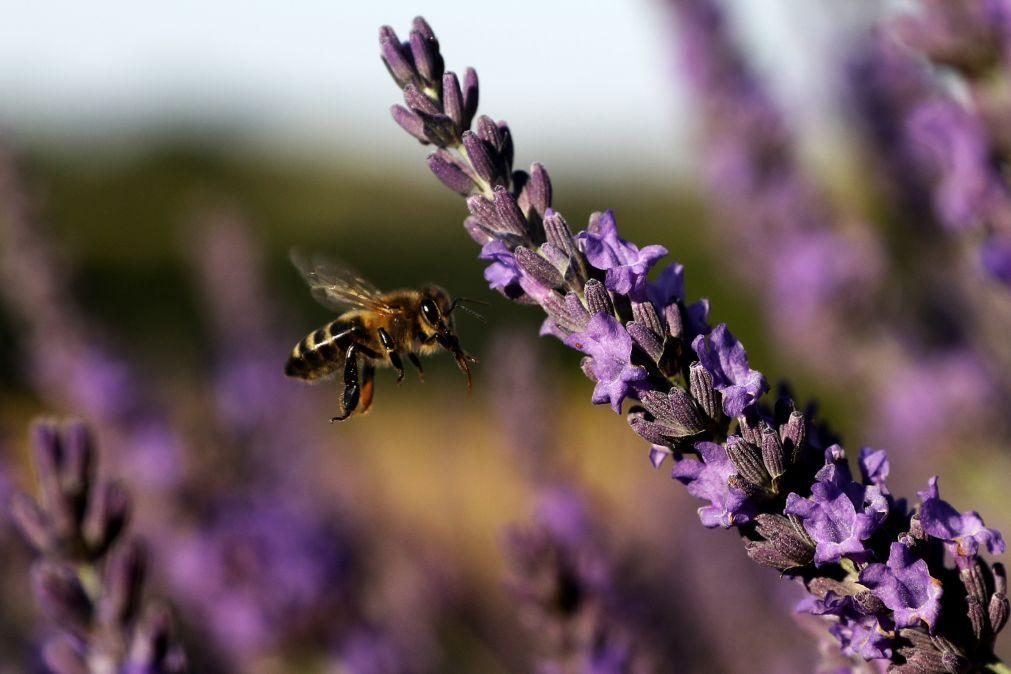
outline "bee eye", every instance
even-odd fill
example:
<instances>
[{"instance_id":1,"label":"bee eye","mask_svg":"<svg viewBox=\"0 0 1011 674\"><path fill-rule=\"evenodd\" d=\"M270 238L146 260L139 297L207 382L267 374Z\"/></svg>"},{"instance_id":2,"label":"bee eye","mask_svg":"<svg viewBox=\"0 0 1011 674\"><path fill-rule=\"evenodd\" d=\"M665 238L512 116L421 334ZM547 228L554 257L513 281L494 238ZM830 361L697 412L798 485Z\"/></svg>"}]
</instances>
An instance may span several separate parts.
<instances>
[{"instance_id":1,"label":"bee eye","mask_svg":"<svg viewBox=\"0 0 1011 674\"><path fill-rule=\"evenodd\" d=\"M433 327L437 325L439 321L439 313L438 308L432 300L427 299L422 301L420 306L423 317Z\"/></svg>"}]
</instances>

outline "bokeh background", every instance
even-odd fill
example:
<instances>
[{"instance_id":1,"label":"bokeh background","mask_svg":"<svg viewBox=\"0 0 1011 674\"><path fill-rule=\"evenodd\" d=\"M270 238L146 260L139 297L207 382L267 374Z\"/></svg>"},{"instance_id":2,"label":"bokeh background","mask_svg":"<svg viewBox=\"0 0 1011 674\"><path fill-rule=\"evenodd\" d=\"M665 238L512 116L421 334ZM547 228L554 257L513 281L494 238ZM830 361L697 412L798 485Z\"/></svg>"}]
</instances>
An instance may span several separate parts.
<instances>
[{"instance_id":1,"label":"bokeh background","mask_svg":"<svg viewBox=\"0 0 1011 674\"><path fill-rule=\"evenodd\" d=\"M536 315L487 291L475 248L461 230L463 206L427 174L423 150L398 130L386 111L398 96L378 57L375 33L386 22L403 31L418 12L433 24L452 68L474 65L482 78L481 110L508 120L516 138L518 164L541 161L552 170L557 208L579 223L593 210L614 208L629 240L664 244L687 268L689 296L711 298L716 320L729 322L770 380L789 379L801 398L815 398L852 449L867 445L893 450L893 491L910 496L938 473L953 504L980 510L992 527L1011 530L1006 399L972 379L981 368L947 358L950 339L934 336L962 306L914 317L925 271L908 261L909 239L881 164L852 85L872 26L896 5L775 0L725 2L728 34L780 112L799 166L843 230L871 244L843 264L874 273L887 292L872 293L856 280L848 291L869 296L860 309L835 311L843 327L822 331L817 306L807 327L776 306L773 274L748 275L754 242L729 218L712 181L711 111L683 59L688 38L673 1L637 0L582 6L549 0L467 5L446 1L361 3L180 2L158 7L110 0L86 4L52 1L11 6L0 27L0 243L4 270L0 319L0 491L31 487L26 426L35 415L72 415L93 423L105 452L104 470L128 482L139 503L134 529L153 546L153 592L172 601L196 671L302 672L375 671L530 672L541 648L538 629L515 592L523 580L509 532L542 516L560 490L581 503L631 605L627 629L663 662L655 671L811 671L820 651L815 632L792 616L793 589L748 561L733 534L700 528L692 498L647 459L645 446L612 411L592 405L575 355L550 338L536 340ZM460 317L461 342L480 358L471 395L447 357L426 361L426 382L380 372L375 406L367 416L331 427L336 385L302 386L281 376L287 352L303 335L331 318L309 296L286 255L293 245L338 254L383 288L438 282L457 294L487 300L486 324ZM7 527L3 534L0 672L39 669L35 646L47 629L23 588L30 554ZM934 326L914 350L901 340L923 322ZM955 382L941 402L922 399L943 386L929 377Z\"/></svg>"}]
</instances>

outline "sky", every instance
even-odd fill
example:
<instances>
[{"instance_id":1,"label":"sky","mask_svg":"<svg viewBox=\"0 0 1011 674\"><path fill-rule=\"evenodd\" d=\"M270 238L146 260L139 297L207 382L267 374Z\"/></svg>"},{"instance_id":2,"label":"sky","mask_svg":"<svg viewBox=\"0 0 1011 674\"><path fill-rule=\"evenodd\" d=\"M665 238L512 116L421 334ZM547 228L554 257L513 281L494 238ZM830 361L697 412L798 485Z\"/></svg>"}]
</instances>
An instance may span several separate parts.
<instances>
[{"instance_id":1,"label":"sky","mask_svg":"<svg viewBox=\"0 0 1011 674\"><path fill-rule=\"evenodd\" d=\"M86 3L64 0L0 0L0 130L40 138L88 136L109 140L140 136L152 128L174 127L226 135L240 128L264 144L302 151L384 154L404 147L387 111L399 95L377 56L377 26L388 22L404 37L414 14L423 13L439 35L449 70L475 66L481 78L482 110L511 123L518 145L518 160L577 166L593 174L634 171L665 176L685 163L693 115L676 78L670 21L660 0L624 0L592 3L567 0L511 0L507 3L479 3L442 0L383 0L379 2L243 0L93 0ZM851 17L823 11L832 0L728 0L746 43L792 110L818 109L826 82L821 55Z\"/></svg>"}]
</instances>

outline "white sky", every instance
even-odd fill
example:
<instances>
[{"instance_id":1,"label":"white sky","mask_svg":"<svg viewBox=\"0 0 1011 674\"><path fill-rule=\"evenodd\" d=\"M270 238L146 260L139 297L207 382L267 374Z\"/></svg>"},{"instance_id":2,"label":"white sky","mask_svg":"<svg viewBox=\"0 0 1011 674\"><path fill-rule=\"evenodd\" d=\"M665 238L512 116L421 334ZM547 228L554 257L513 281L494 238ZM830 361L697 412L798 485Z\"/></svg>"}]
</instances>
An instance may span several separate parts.
<instances>
[{"instance_id":1,"label":"white sky","mask_svg":"<svg viewBox=\"0 0 1011 674\"><path fill-rule=\"evenodd\" d=\"M690 113L675 82L669 23L660 0L463 2L446 0L306 0L283 2L276 0L0 0L0 128L38 136L97 134L108 136L169 124L212 128L255 128L257 140L303 150L404 153L404 142L386 112L399 95L379 61L376 35L379 24L390 23L404 38L412 16L423 12L438 33L450 69L476 66L481 78L481 110L511 122L518 144L518 164L535 157L549 164L581 167L593 173L635 170L668 173L684 162ZM852 25L853 10L840 20L839 4L826 0L729 0L760 64L774 72L785 99L816 109L825 84L821 55L841 26Z\"/></svg>"}]
</instances>

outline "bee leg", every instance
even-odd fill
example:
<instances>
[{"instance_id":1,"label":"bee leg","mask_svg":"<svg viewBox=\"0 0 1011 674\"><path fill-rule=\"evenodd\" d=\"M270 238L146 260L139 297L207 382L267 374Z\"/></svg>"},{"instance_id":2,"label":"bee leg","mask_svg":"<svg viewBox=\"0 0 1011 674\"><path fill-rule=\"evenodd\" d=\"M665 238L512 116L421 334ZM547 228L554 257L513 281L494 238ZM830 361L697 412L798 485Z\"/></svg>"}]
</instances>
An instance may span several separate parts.
<instances>
[{"instance_id":1,"label":"bee leg","mask_svg":"<svg viewBox=\"0 0 1011 674\"><path fill-rule=\"evenodd\" d=\"M404 369L399 354L396 349L396 345L390 334L382 326L378 330L379 341L387 353L388 358L392 367L396 370L398 375L397 380L398 384L404 379Z\"/></svg>"},{"instance_id":2,"label":"bee leg","mask_svg":"<svg viewBox=\"0 0 1011 674\"><path fill-rule=\"evenodd\" d=\"M371 405L374 397L375 367L371 362L364 362L361 373L361 399L358 408L359 415L367 412Z\"/></svg>"},{"instance_id":3,"label":"bee leg","mask_svg":"<svg viewBox=\"0 0 1011 674\"><path fill-rule=\"evenodd\" d=\"M399 353L395 351L388 352L389 359L392 366L397 372L397 384L401 383L405 376L405 371Z\"/></svg>"},{"instance_id":4,"label":"bee leg","mask_svg":"<svg viewBox=\"0 0 1011 674\"><path fill-rule=\"evenodd\" d=\"M344 373L344 389L341 401L341 415L330 418L331 423L347 419L355 410L359 404L361 390L359 382L358 359L358 344L351 344L346 350Z\"/></svg>"},{"instance_id":5,"label":"bee leg","mask_svg":"<svg viewBox=\"0 0 1011 674\"><path fill-rule=\"evenodd\" d=\"M419 381L424 382L424 376L422 364L420 360L416 354L412 352L407 353L408 359L411 363L418 371Z\"/></svg>"}]
</instances>

